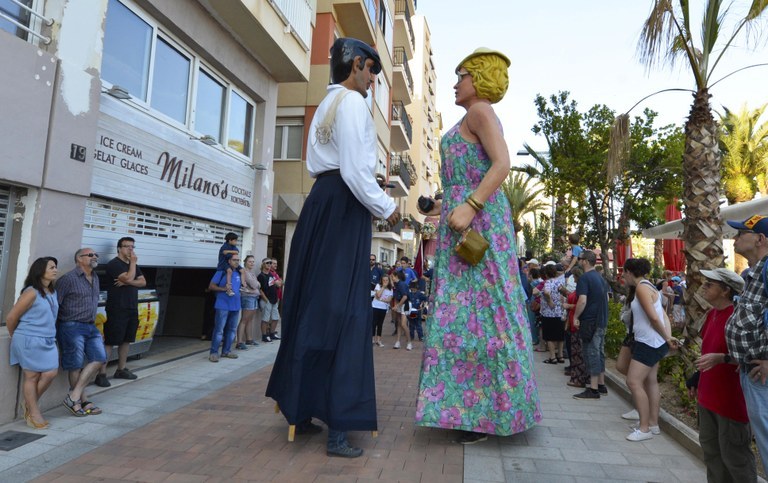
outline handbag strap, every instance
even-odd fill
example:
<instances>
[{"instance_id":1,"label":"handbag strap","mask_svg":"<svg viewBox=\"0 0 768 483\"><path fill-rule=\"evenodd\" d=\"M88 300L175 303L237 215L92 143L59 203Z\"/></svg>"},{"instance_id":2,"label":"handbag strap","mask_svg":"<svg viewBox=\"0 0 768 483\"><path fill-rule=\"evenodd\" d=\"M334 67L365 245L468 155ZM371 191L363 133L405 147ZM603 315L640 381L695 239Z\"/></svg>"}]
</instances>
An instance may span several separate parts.
<instances>
[{"instance_id":1,"label":"handbag strap","mask_svg":"<svg viewBox=\"0 0 768 483\"><path fill-rule=\"evenodd\" d=\"M351 91L345 88L344 88L333 100L321 123L316 128L316 140L322 144L326 144L330 141L333 131L332 127L338 107L341 102Z\"/></svg>"}]
</instances>

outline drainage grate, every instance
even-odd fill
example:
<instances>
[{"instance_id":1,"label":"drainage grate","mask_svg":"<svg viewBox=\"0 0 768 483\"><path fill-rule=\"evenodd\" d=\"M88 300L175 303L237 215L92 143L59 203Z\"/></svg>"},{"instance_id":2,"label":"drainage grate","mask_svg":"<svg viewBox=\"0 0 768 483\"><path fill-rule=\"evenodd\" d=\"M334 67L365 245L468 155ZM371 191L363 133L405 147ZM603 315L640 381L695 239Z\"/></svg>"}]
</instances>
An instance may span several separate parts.
<instances>
[{"instance_id":1,"label":"drainage grate","mask_svg":"<svg viewBox=\"0 0 768 483\"><path fill-rule=\"evenodd\" d=\"M17 431L6 431L1 433L0 434L0 450L5 451L9 451L46 436L43 434L35 434Z\"/></svg>"}]
</instances>

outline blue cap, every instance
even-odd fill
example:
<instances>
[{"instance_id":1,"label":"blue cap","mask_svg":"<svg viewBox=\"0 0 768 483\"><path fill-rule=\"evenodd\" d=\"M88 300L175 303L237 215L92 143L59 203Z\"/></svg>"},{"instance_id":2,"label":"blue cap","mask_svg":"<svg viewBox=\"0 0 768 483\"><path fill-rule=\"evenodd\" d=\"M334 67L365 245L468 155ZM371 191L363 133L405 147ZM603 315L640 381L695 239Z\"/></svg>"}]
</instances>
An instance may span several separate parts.
<instances>
[{"instance_id":1,"label":"blue cap","mask_svg":"<svg viewBox=\"0 0 768 483\"><path fill-rule=\"evenodd\" d=\"M742 231L747 231L764 235L764 236L768 237L768 217L760 215L755 215L741 222L730 220L726 223L733 228Z\"/></svg>"}]
</instances>

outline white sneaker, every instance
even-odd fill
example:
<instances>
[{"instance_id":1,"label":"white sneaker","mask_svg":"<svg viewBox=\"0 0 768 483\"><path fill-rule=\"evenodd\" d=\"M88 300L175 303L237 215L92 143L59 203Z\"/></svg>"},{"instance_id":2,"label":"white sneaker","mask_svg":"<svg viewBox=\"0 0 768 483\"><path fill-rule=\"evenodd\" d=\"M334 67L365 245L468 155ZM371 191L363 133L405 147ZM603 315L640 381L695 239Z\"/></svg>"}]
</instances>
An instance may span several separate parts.
<instances>
[{"instance_id":1,"label":"white sneaker","mask_svg":"<svg viewBox=\"0 0 768 483\"><path fill-rule=\"evenodd\" d=\"M635 442L638 442L652 439L653 435L651 431L645 432L636 429L626 437L627 440Z\"/></svg>"},{"instance_id":2,"label":"white sneaker","mask_svg":"<svg viewBox=\"0 0 768 483\"><path fill-rule=\"evenodd\" d=\"M414 348L413 347L412 343L409 342L406 347L406 350L410 351Z\"/></svg>"},{"instance_id":3,"label":"white sneaker","mask_svg":"<svg viewBox=\"0 0 768 483\"><path fill-rule=\"evenodd\" d=\"M384 344L380 341L376 344L378 344L378 346L383 348L384 346Z\"/></svg>"},{"instance_id":4,"label":"white sneaker","mask_svg":"<svg viewBox=\"0 0 768 483\"><path fill-rule=\"evenodd\" d=\"M653 435L657 435L661 434L660 427L660 426L656 425L658 426L649 426L649 430ZM639 430L639 426L640 425L636 424L634 425L630 425L629 428L633 430Z\"/></svg>"},{"instance_id":5,"label":"white sneaker","mask_svg":"<svg viewBox=\"0 0 768 483\"><path fill-rule=\"evenodd\" d=\"M393 349L399 349L400 347L400 342L398 341L393 345Z\"/></svg>"},{"instance_id":6,"label":"white sneaker","mask_svg":"<svg viewBox=\"0 0 768 483\"><path fill-rule=\"evenodd\" d=\"M628 420L639 420L639 413L634 409L630 411L621 415L622 418Z\"/></svg>"}]
</instances>

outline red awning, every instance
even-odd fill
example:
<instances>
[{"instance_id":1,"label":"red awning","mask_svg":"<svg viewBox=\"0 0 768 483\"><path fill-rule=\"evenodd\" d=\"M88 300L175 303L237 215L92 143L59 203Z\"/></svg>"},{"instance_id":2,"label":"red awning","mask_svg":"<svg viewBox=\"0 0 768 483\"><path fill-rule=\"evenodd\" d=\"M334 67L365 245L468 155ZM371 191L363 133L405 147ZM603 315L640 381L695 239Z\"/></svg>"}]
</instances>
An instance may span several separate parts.
<instances>
[{"instance_id":1,"label":"red awning","mask_svg":"<svg viewBox=\"0 0 768 483\"><path fill-rule=\"evenodd\" d=\"M681 239L663 239L663 245L664 265L667 270L678 272L684 270L685 266L685 257L683 252L684 244ZM677 207L677 200L676 198L665 208L665 219L667 222L682 219L682 214Z\"/></svg>"}]
</instances>

